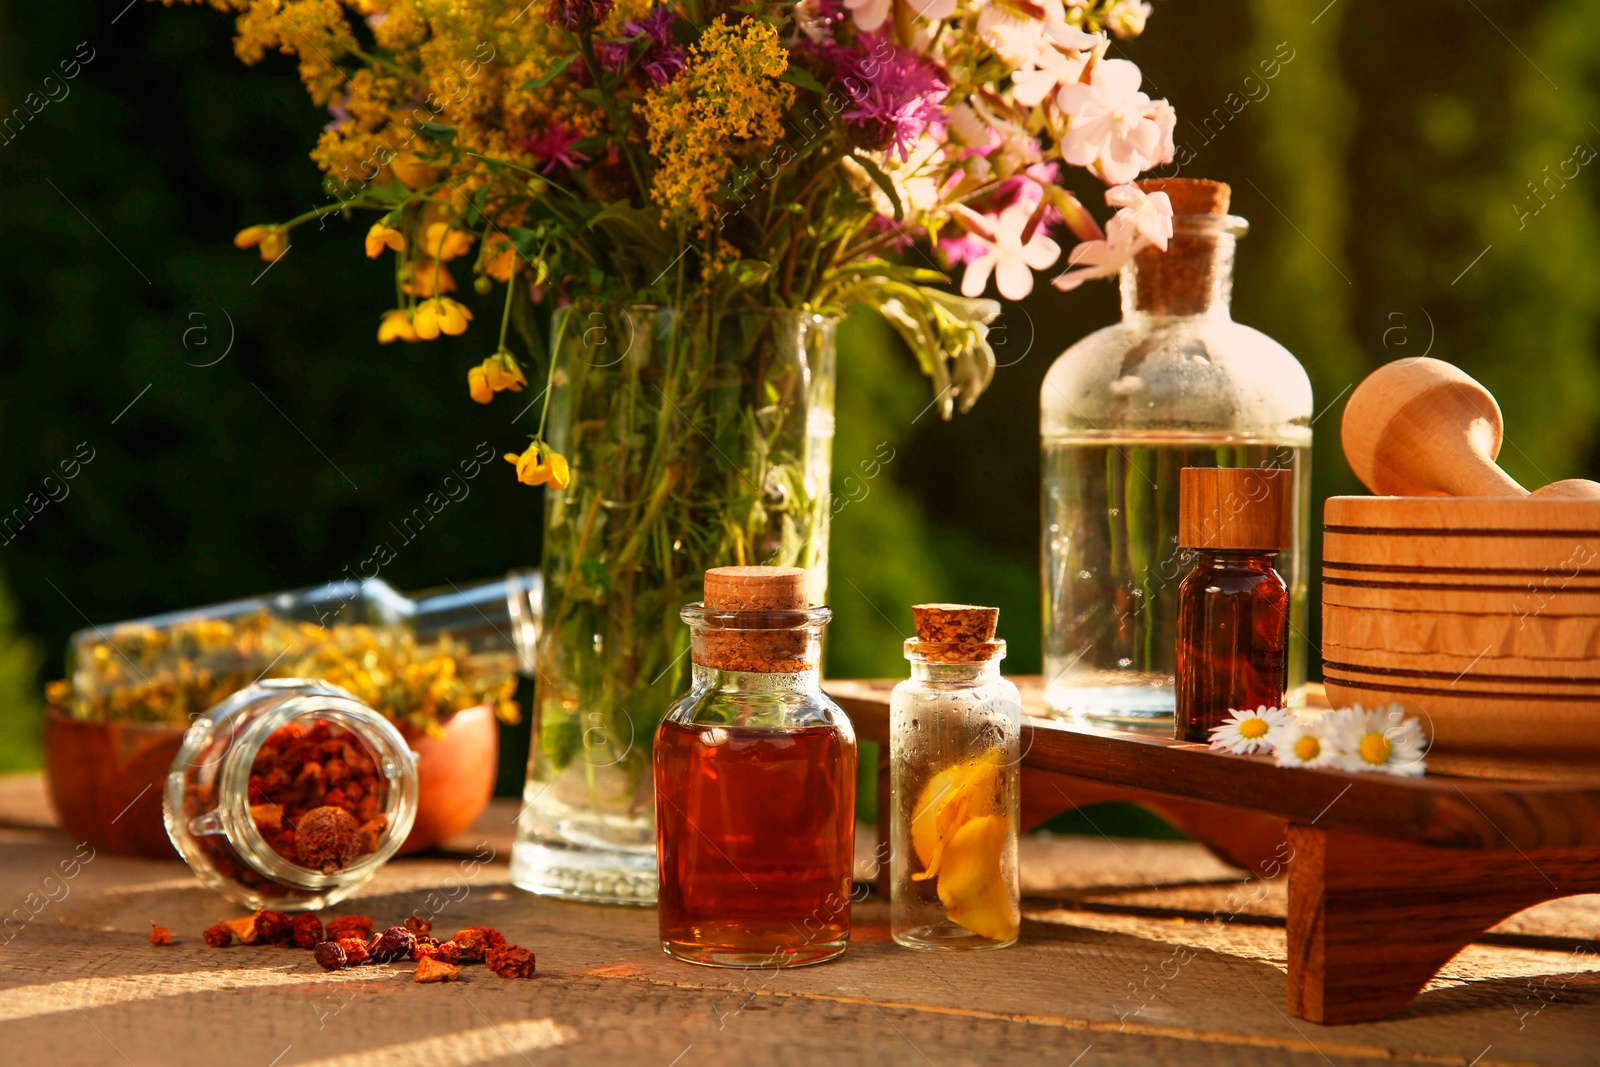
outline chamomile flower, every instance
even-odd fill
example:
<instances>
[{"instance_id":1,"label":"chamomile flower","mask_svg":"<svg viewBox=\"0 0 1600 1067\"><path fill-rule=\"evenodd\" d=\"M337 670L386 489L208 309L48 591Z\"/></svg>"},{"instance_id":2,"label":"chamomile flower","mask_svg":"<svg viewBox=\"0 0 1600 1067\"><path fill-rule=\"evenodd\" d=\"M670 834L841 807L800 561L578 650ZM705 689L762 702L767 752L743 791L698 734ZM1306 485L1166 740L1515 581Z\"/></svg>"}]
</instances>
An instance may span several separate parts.
<instances>
[{"instance_id":1,"label":"chamomile flower","mask_svg":"<svg viewBox=\"0 0 1600 1067\"><path fill-rule=\"evenodd\" d=\"M1270 732L1289 718L1289 713L1276 707L1270 708L1263 705L1254 710L1230 710L1228 719L1210 731L1210 748L1235 754L1250 754L1259 751L1271 751Z\"/></svg>"},{"instance_id":2,"label":"chamomile flower","mask_svg":"<svg viewBox=\"0 0 1600 1067\"><path fill-rule=\"evenodd\" d=\"M1269 732L1269 739L1277 766L1311 768L1337 767L1340 757L1339 751L1329 737L1326 725L1327 715L1309 719L1290 717Z\"/></svg>"},{"instance_id":3,"label":"chamomile flower","mask_svg":"<svg viewBox=\"0 0 1600 1067\"><path fill-rule=\"evenodd\" d=\"M1354 772L1380 772L1404 776L1421 776L1425 771L1426 740L1418 721L1405 715L1401 704L1388 704L1369 711L1359 705L1333 712L1327 719L1327 734L1340 754L1339 763L1342 769Z\"/></svg>"}]
</instances>

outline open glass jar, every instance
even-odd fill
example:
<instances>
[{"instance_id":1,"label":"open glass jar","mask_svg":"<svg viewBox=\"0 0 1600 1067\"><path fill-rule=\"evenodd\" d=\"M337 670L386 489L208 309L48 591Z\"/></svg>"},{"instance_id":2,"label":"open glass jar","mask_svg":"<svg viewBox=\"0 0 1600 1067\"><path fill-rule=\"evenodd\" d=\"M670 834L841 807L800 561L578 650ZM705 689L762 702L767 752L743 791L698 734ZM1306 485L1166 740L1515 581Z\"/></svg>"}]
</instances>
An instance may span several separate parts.
<instances>
[{"instance_id":1,"label":"open glass jar","mask_svg":"<svg viewBox=\"0 0 1600 1067\"><path fill-rule=\"evenodd\" d=\"M201 881L230 900L249 907L288 911L315 910L337 901L371 878L405 841L416 815L418 791L415 757L394 725L346 691L321 681L275 678L241 689L191 724L165 783L164 818L171 841Z\"/></svg>"}]
</instances>

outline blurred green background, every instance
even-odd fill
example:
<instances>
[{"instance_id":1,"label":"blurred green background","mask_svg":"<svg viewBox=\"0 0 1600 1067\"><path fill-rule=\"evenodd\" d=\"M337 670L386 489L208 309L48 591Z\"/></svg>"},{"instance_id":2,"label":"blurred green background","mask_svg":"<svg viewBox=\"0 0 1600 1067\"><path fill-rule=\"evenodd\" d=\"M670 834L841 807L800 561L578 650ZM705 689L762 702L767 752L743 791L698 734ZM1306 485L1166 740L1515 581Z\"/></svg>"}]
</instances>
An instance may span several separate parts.
<instances>
[{"instance_id":1,"label":"blurred green background","mask_svg":"<svg viewBox=\"0 0 1600 1067\"><path fill-rule=\"evenodd\" d=\"M65 637L80 626L332 579L357 562L479 441L512 448L532 429L510 421L517 405L469 403L464 371L489 351L486 331L425 345L379 347L373 331L391 296L388 267L362 258L364 223L336 221L298 234L292 252L271 269L229 242L242 225L291 217L321 200L318 173L306 157L322 124L286 57L246 70L231 55L231 21L213 11L143 3L0 1L0 110L8 114L74 55L83 65L64 95L0 136L0 514L19 506L74 454L94 456L26 526L0 536L0 770L38 765L41 682L61 674ZM1579 145L1600 146L1600 9L1590 0L1232 1L1158 4L1144 39L1118 47L1177 108L1183 174L1228 180L1253 232L1240 246L1234 314L1284 342L1309 368L1320 410L1313 475L1319 497L1356 488L1336 445L1343 398L1364 372L1384 360L1428 353L1460 364L1496 391L1507 418L1506 468L1526 483L1597 473L1597 164L1559 176ZM1073 340L1117 317L1115 287L1101 283L1067 295L1046 286L1002 317L997 382L975 411L946 425L925 409L932 392L878 322L853 319L842 341L836 477L857 476L887 442L895 456L833 526L833 676L899 676L910 602L960 599L1000 604L1011 673L1038 671L1037 394L1049 362ZM538 561L541 494L515 485L509 468L482 476L384 571L402 590L491 575ZM518 788L526 735L509 738L501 790Z\"/></svg>"}]
</instances>

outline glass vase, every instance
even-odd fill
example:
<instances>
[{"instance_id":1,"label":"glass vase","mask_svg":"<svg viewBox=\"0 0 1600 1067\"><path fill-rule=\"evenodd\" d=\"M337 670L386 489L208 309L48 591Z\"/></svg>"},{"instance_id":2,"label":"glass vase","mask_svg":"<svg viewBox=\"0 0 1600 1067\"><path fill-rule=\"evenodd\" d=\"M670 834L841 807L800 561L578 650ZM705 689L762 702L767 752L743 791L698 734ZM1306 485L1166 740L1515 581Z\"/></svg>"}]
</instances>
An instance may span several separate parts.
<instances>
[{"instance_id":1,"label":"glass vase","mask_svg":"<svg viewBox=\"0 0 1600 1067\"><path fill-rule=\"evenodd\" d=\"M537 894L606 903L652 904L657 890L652 762L656 726L690 679L688 633L678 622L679 609L698 598L702 574L711 567L760 564L805 568L811 603L825 603L835 372L835 320L808 312L688 307L564 308L553 320L551 403L544 438L572 464L572 484L548 497L544 541L545 606L538 663L533 742L512 864L513 882Z\"/></svg>"}]
</instances>

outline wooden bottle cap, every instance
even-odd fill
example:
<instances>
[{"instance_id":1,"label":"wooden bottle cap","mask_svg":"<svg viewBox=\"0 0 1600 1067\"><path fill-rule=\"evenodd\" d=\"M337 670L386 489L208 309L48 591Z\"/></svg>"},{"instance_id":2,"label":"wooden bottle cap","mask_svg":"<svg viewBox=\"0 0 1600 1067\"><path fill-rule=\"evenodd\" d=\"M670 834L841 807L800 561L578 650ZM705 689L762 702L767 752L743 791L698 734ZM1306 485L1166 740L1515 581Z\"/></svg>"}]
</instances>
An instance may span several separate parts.
<instances>
[{"instance_id":1,"label":"wooden bottle cap","mask_svg":"<svg viewBox=\"0 0 1600 1067\"><path fill-rule=\"evenodd\" d=\"M972 641L987 642L992 640L997 629L998 608L956 604L924 604L911 606L916 635L921 641L936 642Z\"/></svg>"},{"instance_id":2,"label":"wooden bottle cap","mask_svg":"<svg viewBox=\"0 0 1600 1067\"><path fill-rule=\"evenodd\" d=\"M1161 179L1141 179L1135 184L1146 193L1165 192L1169 197L1175 215L1227 215L1231 200L1231 187L1225 183L1204 179L1183 178Z\"/></svg>"},{"instance_id":3,"label":"wooden bottle cap","mask_svg":"<svg viewBox=\"0 0 1600 1067\"><path fill-rule=\"evenodd\" d=\"M1292 538L1292 475L1288 470L1255 468L1185 468L1180 472L1179 547L1205 549L1250 549L1273 552L1290 546Z\"/></svg>"},{"instance_id":4,"label":"wooden bottle cap","mask_svg":"<svg viewBox=\"0 0 1600 1067\"><path fill-rule=\"evenodd\" d=\"M800 568L761 566L734 566L709 569L704 574L704 602L707 609L718 611L803 611L809 607L806 590L806 571Z\"/></svg>"}]
</instances>

